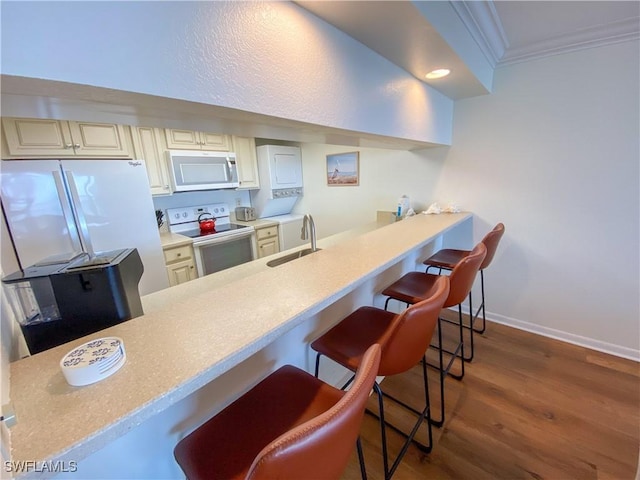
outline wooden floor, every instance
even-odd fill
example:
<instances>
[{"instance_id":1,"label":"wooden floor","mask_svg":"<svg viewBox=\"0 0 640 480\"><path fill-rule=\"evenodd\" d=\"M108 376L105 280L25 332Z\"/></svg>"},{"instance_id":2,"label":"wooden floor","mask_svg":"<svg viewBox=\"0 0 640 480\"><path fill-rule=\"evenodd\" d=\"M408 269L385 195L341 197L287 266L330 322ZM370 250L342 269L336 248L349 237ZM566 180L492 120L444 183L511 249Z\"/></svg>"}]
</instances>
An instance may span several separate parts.
<instances>
[{"instance_id":1,"label":"wooden floor","mask_svg":"<svg viewBox=\"0 0 640 480\"><path fill-rule=\"evenodd\" d=\"M603 479L635 479L640 449L640 364L489 322L485 335L475 335L475 359L466 365L466 373L462 382L447 377L445 389L446 420L442 429L434 428L434 445L431 454L423 454L412 444L393 479ZM383 479L379 424L372 416L366 414L361 432L369 480ZM417 407L423 390L421 368L417 366L409 372L383 380L381 388ZM413 420L390 402L386 402L393 423L409 429ZM439 413L437 373L429 368L433 410ZM343 479L360 479L359 465L354 455ZM401 437L390 431L390 449L394 455L401 447ZM369 407L377 412L377 398L372 394ZM422 426L419 437L426 442L426 429Z\"/></svg>"}]
</instances>

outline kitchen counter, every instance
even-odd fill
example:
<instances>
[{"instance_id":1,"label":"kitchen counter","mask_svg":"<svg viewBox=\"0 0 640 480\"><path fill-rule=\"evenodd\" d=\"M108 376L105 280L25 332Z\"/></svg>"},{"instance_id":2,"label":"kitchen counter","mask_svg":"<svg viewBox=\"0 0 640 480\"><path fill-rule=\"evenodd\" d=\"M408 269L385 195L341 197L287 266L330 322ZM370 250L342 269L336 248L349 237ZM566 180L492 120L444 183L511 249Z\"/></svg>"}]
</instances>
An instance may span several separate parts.
<instances>
[{"instance_id":1,"label":"kitchen counter","mask_svg":"<svg viewBox=\"0 0 640 480\"><path fill-rule=\"evenodd\" d=\"M256 229L267 227L276 226L278 225L278 222L271 220L267 218L261 218L251 221L243 221L235 219L232 220L232 223L236 223L242 225L253 227Z\"/></svg>"},{"instance_id":2,"label":"kitchen counter","mask_svg":"<svg viewBox=\"0 0 640 480\"><path fill-rule=\"evenodd\" d=\"M284 253L245 264L143 297L145 315L84 338L11 364L11 396L18 422L12 430L12 461L78 461L113 441L144 421L153 417L223 374L343 297L471 217L469 213L430 216L420 215L378 229L375 223L319 241L320 251L275 268L266 267L266 262ZM116 335L124 340L127 362L117 373L101 382L83 387L71 387L65 381L58 364L61 358L74 347L89 339ZM29 477L47 476L31 470Z\"/></svg>"},{"instance_id":3,"label":"kitchen counter","mask_svg":"<svg viewBox=\"0 0 640 480\"><path fill-rule=\"evenodd\" d=\"M268 262L287 255L293 252L309 247L309 243L302 246L294 248L260 259L250 262L181 284L174 287L150 294L142 298L143 312L148 313L159 311L176 302L188 298L193 297L240 280L260 272L272 270L272 268L267 266ZM319 249L325 249L329 247L382 227L389 223L383 222L371 222L361 226L318 240L317 245ZM258 227L273 225L277 223L263 219L265 224Z\"/></svg>"},{"instance_id":4,"label":"kitchen counter","mask_svg":"<svg viewBox=\"0 0 640 480\"><path fill-rule=\"evenodd\" d=\"M189 237L182 235L174 233L168 232L161 232L160 235L161 244L163 249L177 247L185 245L189 245L193 243L193 239Z\"/></svg>"}]
</instances>

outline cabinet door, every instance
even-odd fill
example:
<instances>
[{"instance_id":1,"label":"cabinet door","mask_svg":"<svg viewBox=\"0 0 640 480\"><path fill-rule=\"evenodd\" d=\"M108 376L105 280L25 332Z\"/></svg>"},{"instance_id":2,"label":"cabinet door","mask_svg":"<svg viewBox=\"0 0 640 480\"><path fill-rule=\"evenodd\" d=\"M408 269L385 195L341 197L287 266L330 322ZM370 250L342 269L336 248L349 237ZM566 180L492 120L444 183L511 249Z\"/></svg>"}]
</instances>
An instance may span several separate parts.
<instances>
[{"instance_id":1,"label":"cabinet door","mask_svg":"<svg viewBox=\"0 0 640 480\"><path fill-rule=\"evenodd\" d=\"M230 143L229 136L221 134L204 132L200 132L200 140L203 150L230 151Z\"/></svg>"},{"instance_id":2,"label":"cabinet door","mask_svg":"<svg viewBox=\"0 0 640 480\"><path fill-rule=\"evenodd\" d=\"M188 130L172 129L165 129L166 142L168 149L199 150L201 149L200 136L198 132Z\"/></svg>"},{"instance_id":3,"label":"cabinet door","mask_svg":"<svg viewBox=\"0 0 640 480\"><path fill-rule=\"evenodd\" d=\"M278 225L267 227L263 227L255 230L257 240L262 240L273 237L278 237Z\"/></svg>"},{"instance_id":4,"label":"cabinet door","mask_svg":"<svg viewBox=\"0 0 640 480\"><path fill-rule=\"evenodd\" d=\"M131 153L128 147L125 135L125 128L121 125L96 123L90 122L68 122L71 135L74 145L76 156L124 157L125 158L131 158Z\"/></svg>"},{"instance_id":5,"label":"cabinet door","mask_svg":"<svg viewBox=\"0 0 640 480\"><path fill-rule=\"evenodd\" d=\"M236 154L236 162L238 173L239 185L238 189L258 189L260 186L258 171L255 139L247 137L239 137L233 136L233 148Z\"/></svg>"},{"instance_id":6,"label":"cabinet door","mask_svg":"<svg viewBox=\"0 0 640 480\"><path fill-rule=\"evenodd\" d=\"M8 150L11 156L33 156L44 157L48 156L65 157L74 157L73 145L67 123L48 119L27 119L3 118L2 123Z\"/></svg>"},{"instance_id":7,"label":"cabinet door","mask_svg":"<svg viewBox=\"0 0 640 480\"><path fill-rule=\"evenodd\" d=\"M132 127L132 134L134 150L136 158L145 160L151 191L152 195L164 195L172 193L169 183L169 173L165 153L165 149L162 143L162 131L156 128L146 127Z\"/></svg>"},{"instance_id":8,"label":"cabinet door","mask_svg":"<svg viewBox=\"0 0 640 480\"><path fill-rule=\"evenodd\" d=\"M258 243L258 258L262 258L280 252L278 237L274 237L269 239L260 241Z\"/></svg>"},{"instance_id":9,"label":"cabinet door","mask_svg":"<svg viewBox=\"0 0 640 480\"><path fill-rule=\"evenodd\" d=\"M167 270L169 281L170 286L174 286L197 278L197 274L193 260L189 260L180 262L167 266Z\"/></svg>"}]
</instances>

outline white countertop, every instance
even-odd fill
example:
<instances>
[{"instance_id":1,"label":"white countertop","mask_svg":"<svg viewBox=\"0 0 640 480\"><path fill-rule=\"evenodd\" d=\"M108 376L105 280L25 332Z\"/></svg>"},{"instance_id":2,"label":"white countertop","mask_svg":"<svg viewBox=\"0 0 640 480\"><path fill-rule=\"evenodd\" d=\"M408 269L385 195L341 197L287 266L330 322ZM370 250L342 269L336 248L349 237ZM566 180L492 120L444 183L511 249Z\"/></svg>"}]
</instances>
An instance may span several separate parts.
<instances>
[{"instance_id":1,"label":"white countertop","mask_svg":"<svg viewBox=\"0 0 640 480\"><path fill-rule=\"evenodd\" d=\"M182 235L170 232L162 232L160 234L161 244L163 249L177 247L185 245L189 245L193 243L193 239L189 237Z\"/></svg>"},{"instance_id":2,"label":"white countertop","mask_svg":"<svg viewBox=\"0 0 640 480\"><path fill-rule=\"evenodd\" d=\"M143 297L146 315L11 364L11 396L18 422L12 429L12 460L79 460L190 394L268 345L280 336L399 260L470 217L469 213L429 216L421 215L374 230L375 223L361 228L367 233L349 232L318 241L320 251L275 268L266 267L266 262L275 256L245 264ZM127 362L117 373L101 382L83 387L71 387L65 381L58 364L66 352L90 339L116 335L124 340Z\"/></svg>"},{"instance_id":3,"label":"white countertop","mask_svg":"<svg viewBox=\"0 0 640 480\"><path fill-rule=\"evenodd\" d=\"M233 223L254 227L256 229L274 226L279 224L277 222L267 218L262 219L258 219L250 221L233 220Z\"/></svg>"}]
</instances>

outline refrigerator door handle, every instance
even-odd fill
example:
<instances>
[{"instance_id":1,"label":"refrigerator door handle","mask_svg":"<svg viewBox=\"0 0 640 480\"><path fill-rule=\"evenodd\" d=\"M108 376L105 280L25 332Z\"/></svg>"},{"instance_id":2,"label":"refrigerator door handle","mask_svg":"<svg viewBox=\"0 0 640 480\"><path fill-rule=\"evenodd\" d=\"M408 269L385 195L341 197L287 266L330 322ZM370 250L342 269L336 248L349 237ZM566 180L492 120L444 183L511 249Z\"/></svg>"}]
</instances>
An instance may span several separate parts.
<instances>
[{"instance_id":1,"label":"refrigerator door handle","mask_svg":"<svg viewBox=\"0 0 640 480\"><path fill-rule=\"evenodd\" d=\"M72 210L61 175L59 171L52 171L52 173L56 187L62 210L69 234L72 243L75 251L79 252L83 251L83 246L80 240L80 236L77 227Z\"/></svg>"},{"instance_id":2,"label":"refrigerator door handle","mask_svg":"<svg viewBox=\"0 0 640 480\"><path fill-rule=\"evenodd\" d=\"M90 258L93 258L95 253L92 245L87 222L82 208L75 180L72 171L68 170L64 170L67 181L69 187L69 191L71 195L71 199L75 207L75 217L80 230L79 230L81 241L85 247L84 251L89 254Z\"/></svg>"}]
</instances>

